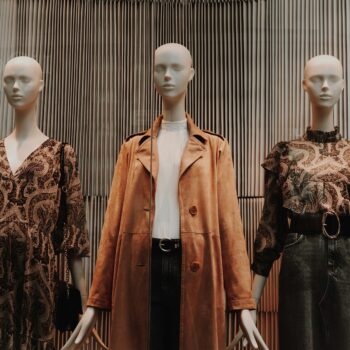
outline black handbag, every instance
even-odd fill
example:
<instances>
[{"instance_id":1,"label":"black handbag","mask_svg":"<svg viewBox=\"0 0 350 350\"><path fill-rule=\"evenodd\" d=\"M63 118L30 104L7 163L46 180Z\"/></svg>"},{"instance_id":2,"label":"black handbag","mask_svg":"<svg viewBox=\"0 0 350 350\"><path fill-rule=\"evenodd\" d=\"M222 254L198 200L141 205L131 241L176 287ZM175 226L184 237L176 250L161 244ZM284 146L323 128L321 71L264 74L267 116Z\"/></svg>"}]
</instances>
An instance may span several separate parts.
<instances>
[{"instance_id":1,"label":"black handbag","mask_svg":"<svg viewBox=\"0 0 350 350\"><path fill-rule=\"evenodd\" d=\"M65 231L66 211L66 192L67 190L64 184L65 183L64 162L64 144L63 142L60 151L60 172L61 172L59 184L60 192L60 203L59 214L56 229L61 235L64 231L64 255L66 270L65 268L64 280L59 280L56 282L55 301L54 323L56 328L61 332L74 330L79 321L79 314L83 314L81 295L79 290L69 283L69 272L68 261L67 244L66 246L67 239Z\"/></svg>"}]
</instances>

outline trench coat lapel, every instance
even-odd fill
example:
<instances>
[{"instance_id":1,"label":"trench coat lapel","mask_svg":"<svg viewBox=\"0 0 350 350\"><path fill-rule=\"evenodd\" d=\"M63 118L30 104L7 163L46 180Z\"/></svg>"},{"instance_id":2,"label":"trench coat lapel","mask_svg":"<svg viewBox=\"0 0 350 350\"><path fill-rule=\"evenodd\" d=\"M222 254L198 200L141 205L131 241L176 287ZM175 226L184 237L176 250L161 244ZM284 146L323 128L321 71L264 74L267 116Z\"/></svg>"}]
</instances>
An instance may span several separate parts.
<instances>
[{"instance_id":1,"label":"trench coat lapel","mask_svg":"<svg viewBox=\"0 0 350 350\"><path fill-rule=\"evenodd\" d=\"M139 143L139 147L136 152L138 160L142 163L145 168L152 176L156 183L159 165L159 161L157 143L157 137L159 130L161 124L162 116L158 116L154 122L152 126L153 131L151 134L151 129L148 129L144 136L140 139ZM151 169L151 150L152 152L152 172Z\"/></svg>"},{"instance_id":2,"label":"trench coat lapel","mask_svg":"<svg viewBox=\"0 0 350 350\"><path fill-rule=\"evenodd\" d=\"M180 167L179 180L189 168L199 159L203 157L203 154L206 150L207 135L195 125L192 119L189 114L186 114L188 125L189 135L189 139L184 151L181 161Z\"/></svg>"},{"instance_id":3,"label":"trench coat lapel","mask_svg":"<svg viewBox=\"0 0 350 350\"><path fill-rule=\"evenodd\" d=\"M203 152L205 151L205 147L204 146L199 140L194 137L196 136L190 136L187 144L184 151L181 162L180 166L179 179L183 176L186 171L189 168L199 159L203 157Z\"/></svg>"},{"instance_id":4,"label":"trench coat lapel","mask_svg":"<svg viewBox=\"0 0 350 350\"><path fill-rule=\"evenodd\" d=\"M156 182L157 178L159 163L157 145L156 141L157 141L155 136L153 136L152 155L152 170L151 167L151 137L150 137L144 141L144 142L139 148L137 152L137 159L142 163L145 168L152 176L155 182Z\"/></svg>"},{"instance_id":5,"label":"trench coat lapel","mask_svg":"<svg viewBox=\"0 0 350 350\"><path fill-rule=\"evenodd\" d=\"M185 173L187 169L193 165L196 161L202 157L206 149L207 135L195 125L190 115L186 113L189 133L189 139L183 154L180 166L179 178ZM137 158L143 165L148 172L151 173L151 130L150 128L140 140L137 152ZM152 177L156 183L159 166L159 161L157 145L157 137L163 116L159 115L153 124L152 159Z\"/></svg>"}]
</instances>

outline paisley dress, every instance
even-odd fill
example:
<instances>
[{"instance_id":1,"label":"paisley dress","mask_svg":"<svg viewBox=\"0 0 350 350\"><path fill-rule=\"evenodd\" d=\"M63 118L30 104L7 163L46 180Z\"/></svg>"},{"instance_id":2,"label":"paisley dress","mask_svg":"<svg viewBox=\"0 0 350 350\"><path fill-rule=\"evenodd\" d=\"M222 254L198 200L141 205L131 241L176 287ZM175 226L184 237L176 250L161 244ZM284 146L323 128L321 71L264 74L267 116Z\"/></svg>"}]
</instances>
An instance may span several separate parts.
<instances>
[{"instance_id":1,"label":"paisley dress","mask_svg":"<svg viewBox=\"0 0 350 350\"><path fill-rule=\"evenodd\" d=\"M65 245L71 256L83 257L89 255L89 245L86 227L85 212L78 171L77 158L71 145L65 145L65 184L67 188L66 203L67 212L65 232L57 232L55 228L59 212L60 200L59 180L60 176L60 154L61 142L51 139L47 139L27 157L14 174L9 165L3 140L0 140L0 350L55 349L53 341L54 335L53 317L56 274L56 254L63 252Z\"/></svg>"}]
</instances>

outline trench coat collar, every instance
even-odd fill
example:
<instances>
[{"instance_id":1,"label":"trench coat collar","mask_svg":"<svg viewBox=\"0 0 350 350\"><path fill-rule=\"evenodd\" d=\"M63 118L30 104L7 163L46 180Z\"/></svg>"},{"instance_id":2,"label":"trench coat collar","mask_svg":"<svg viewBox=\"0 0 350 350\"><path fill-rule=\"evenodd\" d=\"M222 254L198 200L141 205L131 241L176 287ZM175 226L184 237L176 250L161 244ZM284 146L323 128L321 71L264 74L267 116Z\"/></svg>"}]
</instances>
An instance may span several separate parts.
<instances>
[{"instance_id":1,"label":"trench coat collar","mask_svg":"<svg viewBox=\"0 0 350 350\"><path fill-rule=\"evenodd\" d=\"M186 112L187 125L189 133L189 138L182 157L180 167L179 180L190 166L203 156L203 153L206 149L208 138L207 134L200 129L193 121L190 115ZM156 140L163 117L163 115L159 115L153 123L152 128L148 129L144 135L139 139L139 146L136 152L139 160L147 170L151 174L151 161L150 163L151 155L151 136L153 137L152 150L152 176L156 182L159 166L159 161Z\"/></svg>"}]
</instances>

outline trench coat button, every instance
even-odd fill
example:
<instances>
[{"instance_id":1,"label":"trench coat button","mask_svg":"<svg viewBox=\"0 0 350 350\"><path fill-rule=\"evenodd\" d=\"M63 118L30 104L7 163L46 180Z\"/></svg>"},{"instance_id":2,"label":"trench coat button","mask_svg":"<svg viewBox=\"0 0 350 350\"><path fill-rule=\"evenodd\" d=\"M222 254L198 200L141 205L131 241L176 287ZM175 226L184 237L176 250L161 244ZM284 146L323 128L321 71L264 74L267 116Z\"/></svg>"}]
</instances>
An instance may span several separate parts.
<instances>
[{"instance_id":1,"label":"trench coat button","mask_svg":"<svg viewBox=\"0 0 350 350\"><path fill-rule=\"evenodd\" d=\"M189 213L193 216L195 216L197 213L197 207L195 206L193 206L189 208Z\"/></svg>"},{"instance_id":2,"label":"trench coat button","mask_svg":"<svg viewBox=\"0 0 350 350\"><path fill-rule=\"evenodd\" d=\"M198 261L193 261L190 266L191 271L193 272L197 272L199 270L200 266L200 265Z\"/></svg>"}]
</instances>

